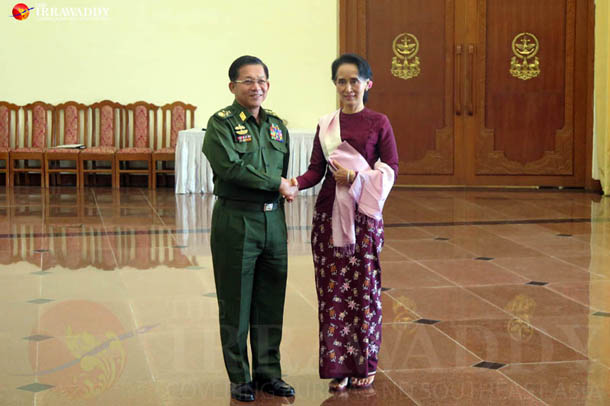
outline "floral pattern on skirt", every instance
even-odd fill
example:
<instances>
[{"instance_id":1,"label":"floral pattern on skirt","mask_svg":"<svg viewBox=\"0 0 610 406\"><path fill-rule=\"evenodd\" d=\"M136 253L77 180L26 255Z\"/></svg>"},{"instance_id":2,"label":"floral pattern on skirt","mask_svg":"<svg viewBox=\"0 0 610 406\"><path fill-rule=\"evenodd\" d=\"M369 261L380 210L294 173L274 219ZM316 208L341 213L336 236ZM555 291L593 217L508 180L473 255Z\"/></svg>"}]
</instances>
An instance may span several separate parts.
<instances>
[{"instance_id":1,"label":"floral pattern on skirt","mask_svg":"<svg viewBox=\"0 0 610 406\"><path fill-rule=\"evenodd\" d=\"M321 378L366 377L376 372L381 336L382 313L381 304L381 273L379 255L382 249L384 236L382 220L376 220L356 212L355 219L356 246L354 255L344 255L333 247L331 218L329 214L315 212L313 217L312 244L319 317L319 372Z\"/></svg>"}]
</instances>

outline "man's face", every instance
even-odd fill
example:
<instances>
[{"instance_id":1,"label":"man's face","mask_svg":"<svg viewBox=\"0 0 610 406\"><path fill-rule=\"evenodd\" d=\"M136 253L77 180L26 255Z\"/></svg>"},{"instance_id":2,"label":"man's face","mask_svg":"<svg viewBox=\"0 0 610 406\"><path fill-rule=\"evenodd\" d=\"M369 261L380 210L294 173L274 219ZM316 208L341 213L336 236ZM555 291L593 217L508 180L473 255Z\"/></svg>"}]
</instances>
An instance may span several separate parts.
<instances>
[{"instance_id":1,"label":"man's face","mask_svg":"<svg viewBox=\"0 0 610 406\"><path fill-rule=\"evenodd\" d=\"M243 65L239 70L239 74L237 80L229 83L229 88L234 95L237 102L249 110L254 110L260 107L266 98L269 87L263 66L258 64Z\"/></svg>"}]
</instances>

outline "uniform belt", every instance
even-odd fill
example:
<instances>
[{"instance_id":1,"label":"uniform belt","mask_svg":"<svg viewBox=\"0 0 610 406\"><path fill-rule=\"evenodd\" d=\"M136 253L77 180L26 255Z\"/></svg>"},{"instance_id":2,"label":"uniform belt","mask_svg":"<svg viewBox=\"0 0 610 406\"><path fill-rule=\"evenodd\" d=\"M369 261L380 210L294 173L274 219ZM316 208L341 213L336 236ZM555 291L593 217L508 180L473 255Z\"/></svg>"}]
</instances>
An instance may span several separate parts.
<instances>
[{"instance_id":1,"label":"uniform belt","mask_svg":"<svg viewBox=\"0 0 610 406\"><path fill-rule=\"evenodd\" d=\"M260 211L264 212L277 210L279 208L283 206L283 201L270 202L266 203L261 203L244 201L227 199L223 198L218 198L223 206L228 207L246 210L255 211Z\"/></svg>"}]
</instances>

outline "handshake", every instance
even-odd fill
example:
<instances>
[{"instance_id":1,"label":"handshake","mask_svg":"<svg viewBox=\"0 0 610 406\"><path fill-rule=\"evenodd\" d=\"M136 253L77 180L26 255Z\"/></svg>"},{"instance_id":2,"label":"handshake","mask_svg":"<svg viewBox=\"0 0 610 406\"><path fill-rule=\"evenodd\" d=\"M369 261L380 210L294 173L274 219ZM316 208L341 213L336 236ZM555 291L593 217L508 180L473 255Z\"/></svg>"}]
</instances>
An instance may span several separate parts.
<instances>
[{"instance_id":1,"label":"handshake","mask_svg":"<svg viewBox=\"0 0 610 406\"><path fill-rule=\"evenodd\" d=\"M332 160L329 168L336 183L341 187L350 187L356 178L357 174L355 171L344 167L335 160ZM298 186L298 182L296 178L288 179L282 177L279 191L288 202L292 202L297 195L299 190Z\"/></svg>"},{"instance_id":2,"label":"handshake","mask_svg":"<svg viewBox=\"0 0 610 406\"><path fill-rule=\"evenodd\" d=\"M293 178L290 180L282 177L280 186L279 191L286 200L286 201L291 202L294 200L297 195L299 190L298 185L296 178Z\"/></svg>"}]
</instances>

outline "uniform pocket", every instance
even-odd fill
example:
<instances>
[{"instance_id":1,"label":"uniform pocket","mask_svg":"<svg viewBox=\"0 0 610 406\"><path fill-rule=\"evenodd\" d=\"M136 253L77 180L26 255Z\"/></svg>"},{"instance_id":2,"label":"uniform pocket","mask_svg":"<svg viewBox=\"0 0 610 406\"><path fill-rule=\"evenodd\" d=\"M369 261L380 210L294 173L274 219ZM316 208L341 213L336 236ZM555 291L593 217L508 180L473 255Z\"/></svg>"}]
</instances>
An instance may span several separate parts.
<instances>
[{"instance_id":1,"label":"uniform pocket","mask_svg":"<svg viewBox=\"0 0 610 406\"><path fill-rule=\"evenodd\" d=\"M288 150L285 142L281 142L273 140L270 140L270 144L274 147L273 148L285 154Z\"/></svg>"},{"instance_id":2,"label":"uniform pocket","mask_svg":"<svg viewBox=\"0 0 610 406\"><path fill-rule=\"evenodd\" d=\"M269 164L274 167L281 172L283 168L284 160L285 155L289 152L285 144L273 140L269 140L270 146L267 146L266 159Z\"/></svg>"}]
</instances>

